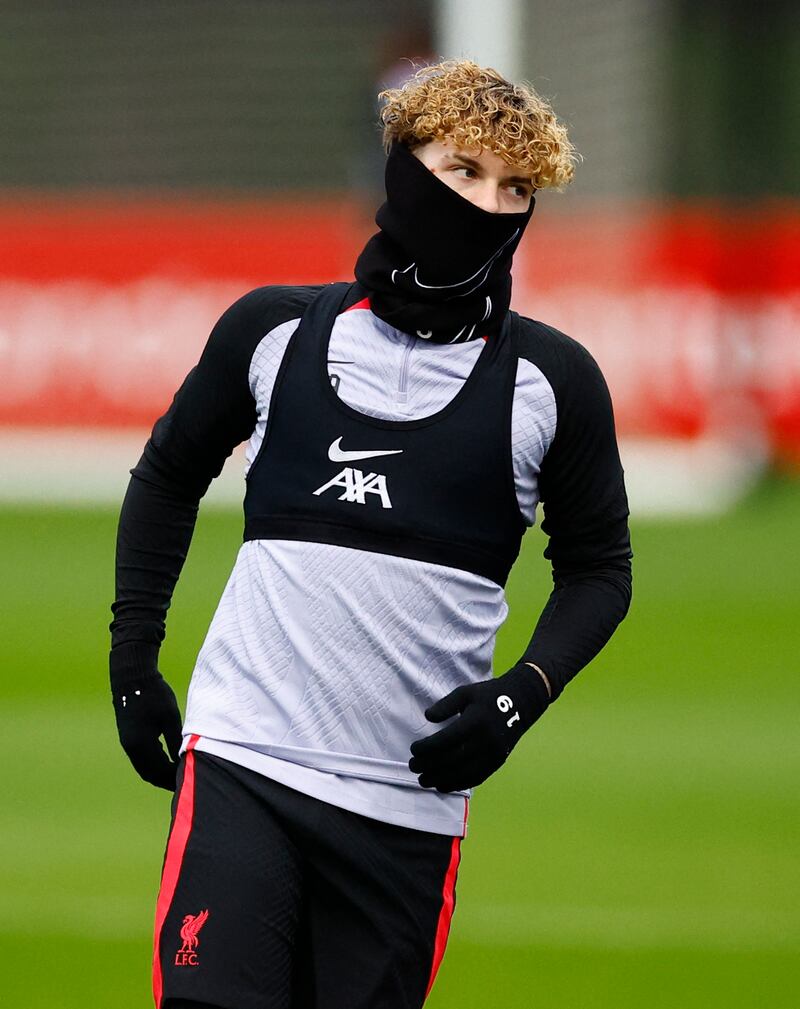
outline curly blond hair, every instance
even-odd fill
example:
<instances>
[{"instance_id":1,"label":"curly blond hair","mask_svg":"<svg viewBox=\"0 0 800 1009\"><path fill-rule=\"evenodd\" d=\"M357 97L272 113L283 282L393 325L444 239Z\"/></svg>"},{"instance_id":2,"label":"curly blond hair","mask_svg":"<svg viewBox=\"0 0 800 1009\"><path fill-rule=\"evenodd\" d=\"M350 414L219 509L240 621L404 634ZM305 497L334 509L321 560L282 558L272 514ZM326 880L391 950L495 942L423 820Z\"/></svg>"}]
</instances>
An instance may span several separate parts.
<instances>
[{"instance_id":1,"label":"curly blond hair","mask_svg":"<svg viewBox=\"0 0 800 1009\"><path fill-rule=\"evenodd\" d=\"M580 159L569 139L565 125L558 120L551 106L527 83L511 84L494 69L481 67L469 60L448 60L419 69L402 87L381 92L379 97L384 103L380 113L383 126L383 137L387 152L394 141L402 141L412 148L431 140L448 141L459 147L488 149L531 176L534 187L561 189L573 179L575 163Z\"/></svg>"}]
</instances>

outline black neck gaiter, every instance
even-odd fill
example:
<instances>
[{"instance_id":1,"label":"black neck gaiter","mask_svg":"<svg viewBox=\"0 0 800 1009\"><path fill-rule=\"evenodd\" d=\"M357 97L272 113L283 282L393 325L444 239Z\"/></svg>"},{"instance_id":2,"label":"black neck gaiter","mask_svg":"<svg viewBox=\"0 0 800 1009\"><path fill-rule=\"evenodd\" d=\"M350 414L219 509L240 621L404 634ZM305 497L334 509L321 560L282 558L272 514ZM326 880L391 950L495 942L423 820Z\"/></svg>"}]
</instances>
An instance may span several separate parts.
<instances>
[{"instance_id":1,"label":"black neck gaiter","mask_svg":"<svg viewBox=\"0 0 800 1009\"><path fill-rule=\"evenodd\" d=\"M458 343L498 332L511 302L511 260L534 209L534 196L526 213L494 214L475 206L436 177L404 144L394 143L389 154L385 174L387 199L374 218L381 230L370 239L357 260L354 276L369 291L371 308L378 317L395 328L435 342Z\"/></svg>"}]
</instances>

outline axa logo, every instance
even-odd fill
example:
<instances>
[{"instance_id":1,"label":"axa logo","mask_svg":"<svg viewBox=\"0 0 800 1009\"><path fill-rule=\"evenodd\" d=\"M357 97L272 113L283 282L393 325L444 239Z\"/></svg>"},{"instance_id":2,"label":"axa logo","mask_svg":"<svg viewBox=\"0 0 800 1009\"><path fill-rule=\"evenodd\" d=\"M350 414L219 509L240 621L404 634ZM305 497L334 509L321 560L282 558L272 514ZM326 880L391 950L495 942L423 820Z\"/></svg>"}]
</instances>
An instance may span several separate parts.
<instances>
[{"instance_id":1,"label":"axa logo","mask_svg":"<svg viewBox=\"0 0 800 1009\"><path fill-rule=\"evenodd\" d=\"M339 495L338 500L346 501L351 503L366 504L366 494L373 494L379 497L383 508L392 508L391 500L388 493L385 476L381 474L371 473L366 474L361 470L350 467L345 467L336 476L313 492L315 496L319 496L328 490L335 487L343 488L343 492Z\"/></svg>"},{"instance_id":2,"label":"axa logo","mask_svg":"<svg viewBox=\"0 0 800 1009\"><path fill-rule=\"evenodd\" d=\"M206 908L195 915L188 914L184 916L183 923L180 930L180 936L182 940L182 945L175 956L175 966L199 966L197 948L199 944L198 935L209 916L209 912Z\"/></svg>"},{"instance_id":3,"label":"axa logo","mask_svg":"<svg viewBox=\"0 0 800 1009\"><path fill-rule=\"evenodd\" d=\"M338 500L359 504L366 504L368 493L379 497L383 508L392 508L385 475L372 472L366 473L359 469L347 465L333 478L313 492L316 497L333 488L342 488L342 493L338 496ZM341 447L342 437L333 441L328 450L329 460L336 462L350 462L397 454L401 454L403 450L383 450L379 449L361 450L346 450Z\"/></svg>"}]
</instances>

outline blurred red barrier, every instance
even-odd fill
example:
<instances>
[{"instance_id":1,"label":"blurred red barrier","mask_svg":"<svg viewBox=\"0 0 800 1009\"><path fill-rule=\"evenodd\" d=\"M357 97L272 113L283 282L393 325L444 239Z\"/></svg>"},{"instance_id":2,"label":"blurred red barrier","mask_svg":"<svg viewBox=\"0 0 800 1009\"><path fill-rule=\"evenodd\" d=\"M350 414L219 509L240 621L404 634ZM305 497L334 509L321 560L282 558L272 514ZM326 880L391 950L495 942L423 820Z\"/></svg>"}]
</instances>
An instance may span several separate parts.
<instances>
[{"instance_id":1,"label":"blurred red barrier","mask_svg":"<svg viewBox=\"0 0 800 1009\"><path fill-rule=\"evenodd\" d=\"M0 425L140 425L152 423L197 357L216 317L242 292L263 283L319 283L350 277L355 256L373 227L370 216L347 200L304 199L254 202L207 200L63 201L29 197L0 203ZM800 208L776 204L735 211L707 207L583 206L565 212L555 201L539 208L515 267L515 308L569 332L592 350L610 379L620 432L689 437L713 430L758 427L767 430L779 460L800 462Z\"/></svg>"},{"instance_id":2,"label":"blurred red barrier","mask_svg":"<svg viewBox=\"0 0 800 1009\"><path fill-rule=\"evenodd\" d=\"M309 272L329 278L350 269L357 230L351 205L335 201L263 201L257 204L241 201L158 199L127 201L94 199L56 200L30 196L0 203L0 277L40 282L82 279L116 285L151 277L191 280L235 279L258 283L267 275L272 283L291 283Z\"/></svg>"}]
</instances>

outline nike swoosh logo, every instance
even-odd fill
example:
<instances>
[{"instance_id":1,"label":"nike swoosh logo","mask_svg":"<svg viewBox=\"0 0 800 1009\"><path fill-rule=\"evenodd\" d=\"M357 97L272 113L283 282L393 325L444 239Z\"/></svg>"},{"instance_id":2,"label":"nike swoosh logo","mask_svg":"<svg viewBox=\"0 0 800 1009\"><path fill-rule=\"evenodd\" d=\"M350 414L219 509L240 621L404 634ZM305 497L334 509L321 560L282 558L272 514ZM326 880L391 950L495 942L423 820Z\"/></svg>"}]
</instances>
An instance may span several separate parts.
<instances>
[{"instance_id":1,"label":"nike swoosh logo","mask_svg":"<svg viewBox=\"0 0 800 1009\"><path fill-rule=\"evenodd\" d=\"M395 454L400 454L403 450L350 451L342 450L340 446L343 437L340 437L330 444L328 452L329 459L334 462L343 462L356 461Z\"/></svg>"}]
</instances>

